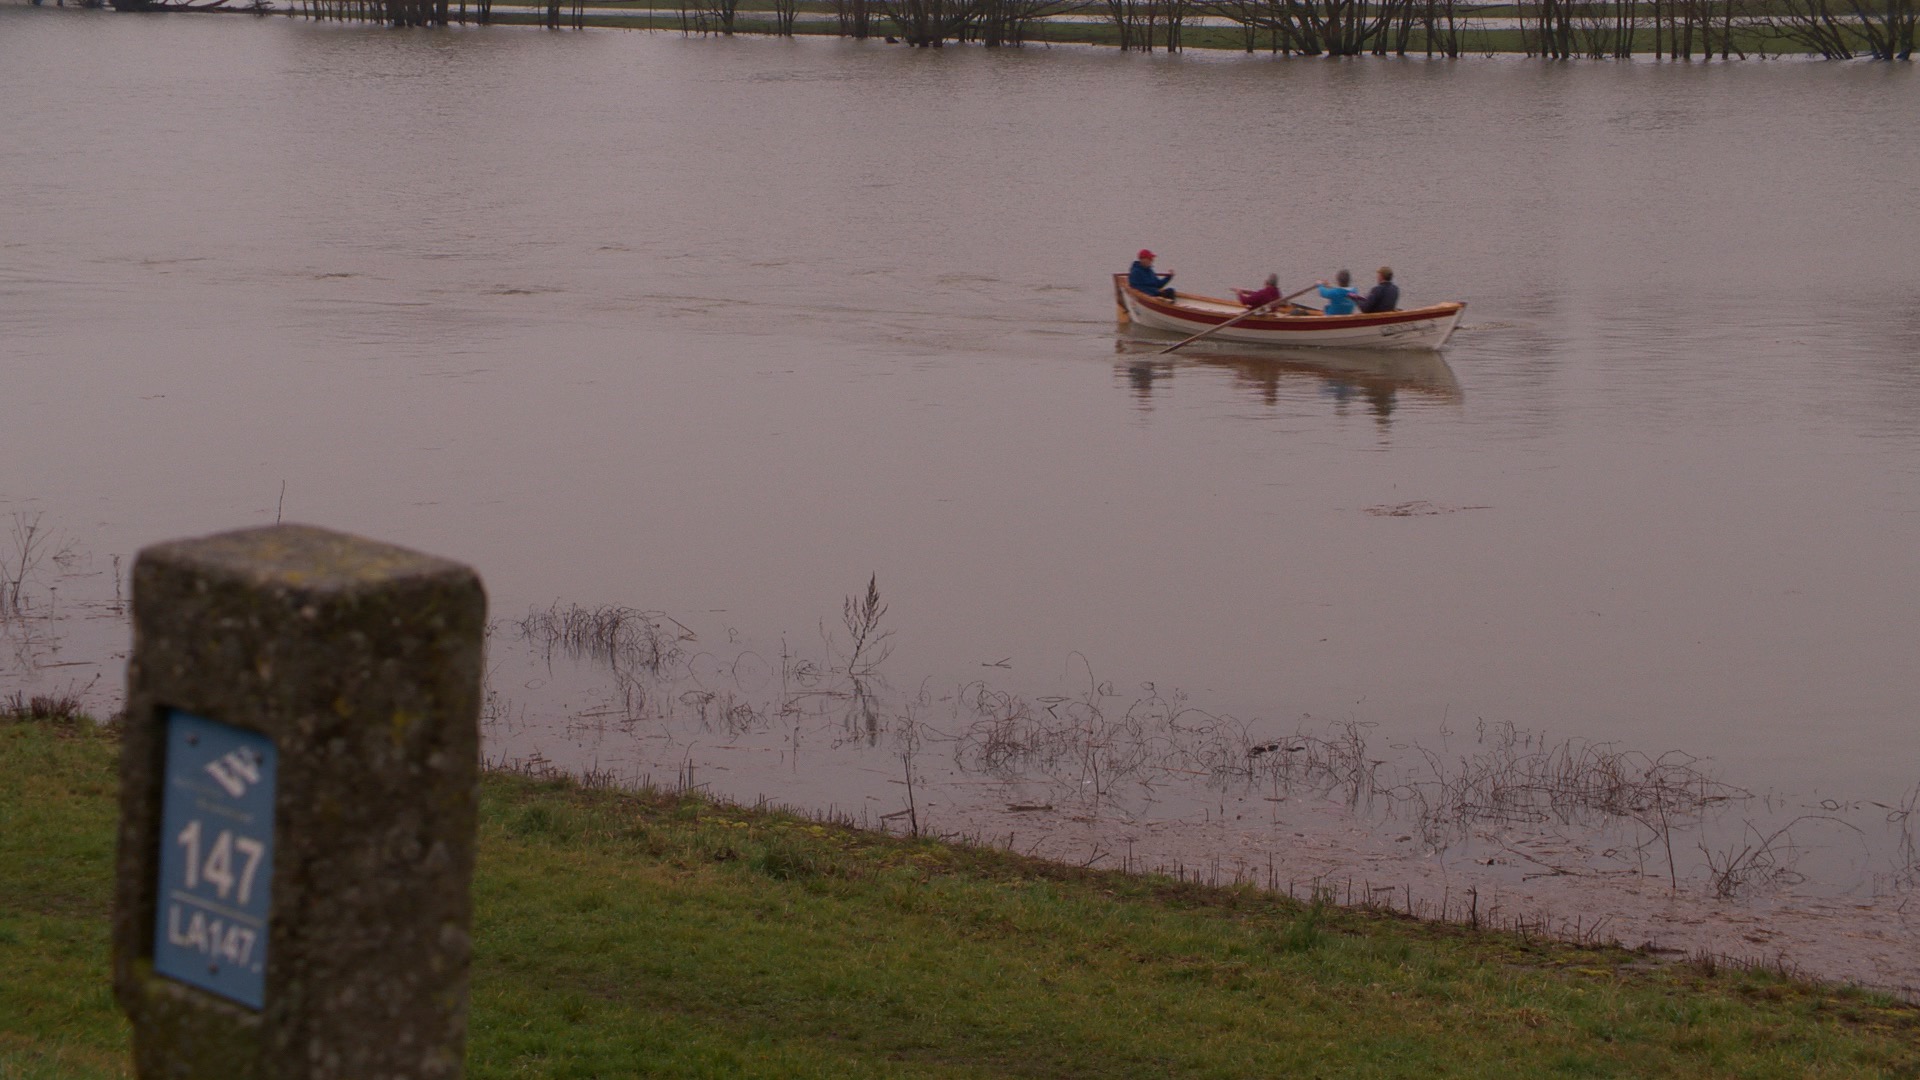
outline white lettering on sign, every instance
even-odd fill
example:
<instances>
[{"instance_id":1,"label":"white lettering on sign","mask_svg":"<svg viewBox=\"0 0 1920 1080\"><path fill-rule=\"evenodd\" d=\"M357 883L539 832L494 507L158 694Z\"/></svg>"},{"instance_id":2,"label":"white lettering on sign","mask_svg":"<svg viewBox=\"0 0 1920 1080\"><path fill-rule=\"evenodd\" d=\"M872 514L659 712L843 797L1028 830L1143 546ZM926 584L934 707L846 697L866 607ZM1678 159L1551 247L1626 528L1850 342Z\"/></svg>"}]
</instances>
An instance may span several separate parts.
<instances>
[{"instance_id":1,"label":"white lettering on sign","mask_svg":"<svg viewBox=\"0 0 1920 1080\"><path fill-rule=\"evenodd\" d=\"M183 848L185 888L195 889L203 879L214 887L220 900L227 900L230 893L237 892L236 901L243 906L249 902L256 873L265 850L264 842L251 837L237 836L230 830L221 829L203 863L201 857L202 828L200 819L194 819L176 837L176 843ZM237 849L243 862L237 878L233 869L233 855Z\"/></svg>"},{"instance_id":2,"label":"white lettering on sign","mask_svg":"<svg viewBox=\"0 0 1920 1080\"><path fill-rule=\"evenodd\" d=\"M250 785L258 782L260 778L259 763L255 757L242 750L234 750L207 764L204 768L228 794L235 798L241 797Z\"/></svg>"},{"instance_id":3,"label":"white lettering on sign","mask_svg":"<svg viewBox=\"0 0 1920 1080\"><path fill-rule=\"evenodd\" d=\"M174 946L195 951L213 961L245 966L250 962L258 936L256 930L228 919L197 910L187 911L180 902L170 904L168 915L168 941Z\"/></svg>"},{"instance_id":4,"label":"white lettering on sign","mask_svg":"<svg viewBox=\"0 0 1920 1080\"><path fill-rule=\"evenodd\" d=\"M272 949L270 926L278 755L272 740L266 735L175 709L167 711L167 737L156 886L159 900L152 915L154 973L209 992L257 1011L265 1007L266 971Z\"/></svg>"}]
</instances>

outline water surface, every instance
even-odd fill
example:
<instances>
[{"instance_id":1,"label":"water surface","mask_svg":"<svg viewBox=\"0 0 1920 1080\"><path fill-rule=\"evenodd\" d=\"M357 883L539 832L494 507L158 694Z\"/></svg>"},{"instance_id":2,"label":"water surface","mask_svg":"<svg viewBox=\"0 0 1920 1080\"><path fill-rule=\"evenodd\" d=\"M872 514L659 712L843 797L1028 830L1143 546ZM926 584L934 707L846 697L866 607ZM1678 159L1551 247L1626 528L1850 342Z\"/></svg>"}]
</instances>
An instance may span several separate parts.
<instances>
[{"instance_id":1,"label":"water surface","mask_svg":"<svg viewBox=\"0 0 1920 1080\"><path fill-rule=\"evenodd\" d=\"M776 672L782 651L833 667L842 600L876 577L895 637L884 675L905 700L950 700L978 678L1031 702L1105 688L1114 704L1169 693L1260 738L1362 723L1384 759L1485 724L1705 757L1728 783L1780 798L1772 821L1833 801L1867 821L1920 784L1912 726L1920 703L1920 324L1911 65L1314 61L1060 49L915 51L866 43L491 30L434 32L0 7L0 56L12 89L0 127L0 525L35 516L68 551L28 593L96 615L14 653L0 690L116 685L124 631L110 609L112 559L162 539L289 518L358 532L473 562L503 617L574 603L669 612L716 650L745 648ZM1440 360L1199 349L1166 359L1116 333L1108 277L1145 244L1199 292L1394 265L1408 303L1466 299L1467 323ZM575 739L596 675L524 676L503 632L495 752L654 772L645 747ZM1827 890L1879 890L1901 858L1891 833L1821 867ZM814 802L877 800L845 778L819 782Z\"/></svg>"}]
</instances>

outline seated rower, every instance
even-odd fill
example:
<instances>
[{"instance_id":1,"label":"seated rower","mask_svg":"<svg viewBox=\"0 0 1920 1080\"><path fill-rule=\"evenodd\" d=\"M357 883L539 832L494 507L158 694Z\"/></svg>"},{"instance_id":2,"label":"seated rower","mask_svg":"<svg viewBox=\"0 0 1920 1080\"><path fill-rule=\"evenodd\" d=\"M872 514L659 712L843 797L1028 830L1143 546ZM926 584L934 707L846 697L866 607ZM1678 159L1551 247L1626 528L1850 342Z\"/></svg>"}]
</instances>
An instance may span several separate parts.
<instances>
[{"instance_id":1,"label":"seated rower","mask_svg":"<svg viewBox=\"0 0 1920 1080\"><path fill-rule=\"evenodd\" d=\"M1317 283L1319 295L1326 301L1323 313L1329 316L1352 315L1356 310L1356 302L1364 296L1350 287L1351 275L1348 270L1342 269L1336 275L1335 282L1331 285L1323 279Z\"/></svg>"},{"instance_id":2,"label":"seated rower","mask_svg":"<svg viewBox=\"0 0 1920 1080\"><path fill-rule=\"evenodd\" d=\"M1131 265L1128 276L1129 286L1148 295L1161 297L1171 300L1177 299L1175 290L1168 286L1174 275L1172 271L1162 274L1155 272L1153 266L1155 255L1151 250L1141 249L1136 261Z\"/></svg>"},{"instance_id":3,"label":"seated rower","mask_svg":"<svg viewBox=\"0 0 1920 1080\"><path fill-rule=\"evenodd\" d=\"M1399 289L1393 280L1393 269L1388 266L1381 266L1377 272L1378 281L1358 307L1362 313L1390 312L1396 310L1399 298Z\"/></svg>"},{"instance_id":4,"label":"seated rower","mask_svg":"<svg viewBox=\"0 0 1920 1080\"><path fill-rule=\"evenodd\" d=\"M1248 308L1258 308L1275 302L1280 299L1281 294L1278 282L1277 274L1270 274L1263 287L1257 290L1234 290L1237 299Z\"/></svg>"}]
</instances>

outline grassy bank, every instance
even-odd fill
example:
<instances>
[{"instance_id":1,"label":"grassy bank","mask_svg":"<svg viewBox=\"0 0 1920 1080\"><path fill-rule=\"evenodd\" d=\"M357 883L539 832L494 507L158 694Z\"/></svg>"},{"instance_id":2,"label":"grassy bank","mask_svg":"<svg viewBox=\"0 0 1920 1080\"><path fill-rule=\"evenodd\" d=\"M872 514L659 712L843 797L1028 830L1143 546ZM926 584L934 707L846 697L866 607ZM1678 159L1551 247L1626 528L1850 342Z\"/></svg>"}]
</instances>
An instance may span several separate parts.
<instances>
[{"instance_id":1,"label":"grassy bank","mask_svg":"<svg viewBox=\"0 0 1920 1080\"><path fill-rule=\"evenodd\" d=\"M760 1076L1147 1077L1920 1076L1920 1011L1871 993L1804 985L1768 973L1660 964L1623 950L1575 948L1298 903L1268 894L1069 868L993 851L913 841L677 797L582 789L572 783L494 775L484 785L469 1075L484 1077ZM0 720L0 1077L123 1076L127 1034L105 987L116 745L75 722Z\"/></svg>"}]
</instances>

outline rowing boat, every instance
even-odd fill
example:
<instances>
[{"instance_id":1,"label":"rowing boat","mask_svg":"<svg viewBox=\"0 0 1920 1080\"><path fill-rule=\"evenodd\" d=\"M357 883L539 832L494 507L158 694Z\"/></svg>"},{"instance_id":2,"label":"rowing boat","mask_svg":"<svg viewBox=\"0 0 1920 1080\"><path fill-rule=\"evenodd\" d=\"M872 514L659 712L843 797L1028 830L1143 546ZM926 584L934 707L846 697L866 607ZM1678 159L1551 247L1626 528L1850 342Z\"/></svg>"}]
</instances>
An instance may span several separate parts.
<instances>
[{"instance_id":1,"label":"rowing boat","mask_svg":"<svg viewBox=\"0 0 1920 1080\"><path fill-rule=\"evenodd\" d=\"M1318 314L1265 314L1246 317L1247 307L1234 301L1183 293L1175 299L1151 296L1127 285L1126 274L1114 274L1114 285L1122 319L1140 327L1185 335L1199 334L1238 319L1209 336L1213 340L1272 345L1385 349L1439 349L1459 323L1466 305L1457 301L1383 313L1330 316Z\"/></svg>"}]
</instances>

